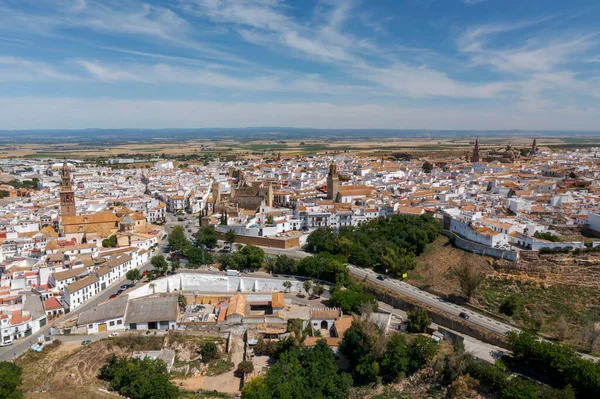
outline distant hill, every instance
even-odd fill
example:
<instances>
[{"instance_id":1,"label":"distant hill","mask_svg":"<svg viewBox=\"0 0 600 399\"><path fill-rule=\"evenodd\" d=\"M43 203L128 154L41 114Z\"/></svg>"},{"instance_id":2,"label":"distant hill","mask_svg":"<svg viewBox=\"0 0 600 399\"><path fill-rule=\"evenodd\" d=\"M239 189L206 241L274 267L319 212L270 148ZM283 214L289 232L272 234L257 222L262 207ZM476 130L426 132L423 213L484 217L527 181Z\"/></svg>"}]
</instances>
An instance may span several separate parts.
<instances>
[{"instance_id":1,"label":"distant hill","mask_svg":"<svg viewBox=\"0 0 600 399\"><path fill-rule=\"evenodd\" d=\"M320 129L277 127L251 127L245 128L143 129L92 129L70 130L0 130L0 143L78 143L101 144L123 144L129 142L164 142L194 139L210 139L215 140L232 139L245 141L270 139L285 140L297 139L344 140L350 140L403 137L408 138L422 137L439 138L488 137L513 137L584 136L600 136L600 131L545 131L499 130L476 131L468 130L406 130L384 129Z\"/></svg>"}]
</instances>

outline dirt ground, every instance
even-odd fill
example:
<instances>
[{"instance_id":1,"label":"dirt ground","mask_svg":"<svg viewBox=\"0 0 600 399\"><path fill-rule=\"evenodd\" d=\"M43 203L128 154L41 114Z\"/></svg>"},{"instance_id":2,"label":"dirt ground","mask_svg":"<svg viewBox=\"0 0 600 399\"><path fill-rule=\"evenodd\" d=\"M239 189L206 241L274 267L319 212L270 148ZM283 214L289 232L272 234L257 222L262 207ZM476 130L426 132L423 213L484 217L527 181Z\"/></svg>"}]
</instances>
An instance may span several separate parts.
<instances>
[{"instance_id":1,"label":"dirt ground","mask_svg":"<svg viewBox=\"0 0 600 399\"><path fill-rule=\"evenodd\" d=\"M196 391L201 390L210 391L217 390L215 391L231 394L236 394L240 392L240 378L234 375L237 366L243 359L243 340L242 336L234 336L232 341L230 353L234 366L233 370L227 372L216 376L199 376L182 379L177 379L173 381L180 389L188 391Z\"/></svg>"},{"instance_id":2,"label":"dirt ground","mask_svg":"<svg viewBox=\"0 0 600 399\"><path fill-rule=\"evenodd\" d=\"M417 267L408 273L408 278L405 280L410 284L434 292L441 295L460 295L460 290L458 282L453 276L453 271L465 264L473 267L487 275L493 273L492 259L484 257L464 251L454 247L445 236L439 236L432 244L428 245L424 253L417 257Z\"/></svg>"},{"instance_id":3,"label":"dirt ground","mask_svg":"<svg viewBox=\"0 0 600 399\"><path fill-rule=\"evenodd\" d=\"M420 156L434 157L433 155L443 158L461 155L472 147L470 138L455 139L439 138L393 138L383 139L379 138L375 140L334 141L330 140L287 140L283 141L273 140L261 140L246 142L231 140L222 140L217 142L205 140L189 140L178 142L146 143L124 144L101 147L94 145L80 145L76 143L69 144L63 143L55 145L25 144L12 144L0 152L0 158L8 157L71 158L80 159L100 157L114 157L120 155L157 155L161 154L176 155L188 155L196 153L221 153L225 155L232 154L249 157L262 154L271 156L275 153L280 153L284 156L302 155L330 151L366 154L398 152L408 152ZM510 137L506 136L480 140L482 150L499 148L509 143L515 147L530 147L531 137ZM568 143L557 136L550 139L538 137L538 146L557 145Z\"/></svg>"},{"instance_id":4,"label":"dirt ground","mask_svg":"<svg viewBox=\"0 0 600 399\"><path fill-rule=\"evenodd\" d=\"M60 344L56 347L46 348L41 353L28 353L18 359L16 363L23 368L23 388L26 398L72 399L91 398L99 398L116 397L109 393L104 393L97 390L101 385L96 377L100 368L111 354L122 355L127 353L119 348L108 349L105 343L102 341L88 346L82 347L79 342Z\"/></svg>"}]
</instances>

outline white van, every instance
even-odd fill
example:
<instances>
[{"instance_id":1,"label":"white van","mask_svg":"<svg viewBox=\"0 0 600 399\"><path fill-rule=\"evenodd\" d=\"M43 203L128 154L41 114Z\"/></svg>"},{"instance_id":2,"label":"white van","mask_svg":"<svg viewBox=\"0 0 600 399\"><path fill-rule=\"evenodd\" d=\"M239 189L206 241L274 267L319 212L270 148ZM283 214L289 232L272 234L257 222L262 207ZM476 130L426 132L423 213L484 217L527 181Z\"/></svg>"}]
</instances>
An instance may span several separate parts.
<instances>
[{"instance_id":1,"label":"white van","mask_svg":"<svg viewBox=\"0 0 600 399\"><path fill-rule=\"evenodd\" d=\"M12 340L9 337L9 339L2 341L0 341L0 347L2 347L9 346L13 344Z\"/></svg>"}]
</instances>

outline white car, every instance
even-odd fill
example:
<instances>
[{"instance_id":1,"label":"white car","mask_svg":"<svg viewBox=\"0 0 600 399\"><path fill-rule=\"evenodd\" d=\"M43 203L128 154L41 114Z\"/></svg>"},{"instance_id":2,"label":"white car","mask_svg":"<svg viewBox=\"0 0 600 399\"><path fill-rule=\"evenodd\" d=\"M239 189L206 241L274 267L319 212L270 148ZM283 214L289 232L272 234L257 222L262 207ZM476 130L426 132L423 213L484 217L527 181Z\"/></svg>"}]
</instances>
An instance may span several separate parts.
<instances>
[{"instance_id":1,"label":"white car","mask_svg":"<svg viewBox=\"0 0 600 399\"><path fill-rule=\"evenodd\" d=\"M119 336L119 333L114 332L110 334L109 335L110 338L117 337Z\"/></svg>"},{"instance_id":2,"label":"white car","mask_svg":"<svg viewBox=\"0 0 600 399\"><path fill-rule=\"evenodd\" d=\"M2 347L9 346L13 344L12 340L7 340L5 341L0 341L0 347Z\"/></svg>"}]
</instances>

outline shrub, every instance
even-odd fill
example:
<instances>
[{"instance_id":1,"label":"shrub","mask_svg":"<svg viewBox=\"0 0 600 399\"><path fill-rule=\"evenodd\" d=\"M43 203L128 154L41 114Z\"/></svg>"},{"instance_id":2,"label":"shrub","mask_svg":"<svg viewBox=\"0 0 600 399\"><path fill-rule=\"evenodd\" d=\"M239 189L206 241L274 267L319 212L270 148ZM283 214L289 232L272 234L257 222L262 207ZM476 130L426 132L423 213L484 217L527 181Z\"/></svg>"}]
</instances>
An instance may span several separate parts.
<instances>
[{"instance_id":1,"label":"shrub","mask_svg":"<svg viewBox=\"0 0 600 399\"><path fill-rule=\"evenodd\" d=\"M408 331L415 333L422 333L426 331L432 321L428 314L427 310L420 308L414 308L412 311L408 312Z\"/></svg>"},{"instance_id":2,"label":"shrub","mask_svg":"<svg viewBox=\"0 0 600 399\"><path fill-rule=\"evenodd\" d=\"M202 358L202 362L204 363L208 363L212 360L218 357L219 352L217 346L213 341L209 341L204 344L200 351L200 354Z\"/></svg>"}]
</instances>

